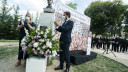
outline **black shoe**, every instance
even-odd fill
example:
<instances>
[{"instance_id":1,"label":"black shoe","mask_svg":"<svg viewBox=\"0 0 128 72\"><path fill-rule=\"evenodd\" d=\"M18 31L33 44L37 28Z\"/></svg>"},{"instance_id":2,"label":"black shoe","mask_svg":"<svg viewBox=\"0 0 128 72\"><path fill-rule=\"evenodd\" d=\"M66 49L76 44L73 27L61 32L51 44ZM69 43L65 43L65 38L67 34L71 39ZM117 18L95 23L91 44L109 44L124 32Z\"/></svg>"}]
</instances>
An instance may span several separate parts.
<instances>
[{"instance_id":1,"label":"black shoe","mask_svg":"<svg viewBox=\"0 0 128 72\"><path fill-rule=\"evenodd\" d=\"M69 69L67 69L63 72L69 72Z\"/></svg>"},{"instance_id":2,"label":"black shoe","mask_svg":"<svg viewBox=\"0 0 128 72\"><path fill-rule=\"evenodd\" d=\"M53 70L62 70L64 68L60 66L57 67Z\"/></svg>"}]
</instances>

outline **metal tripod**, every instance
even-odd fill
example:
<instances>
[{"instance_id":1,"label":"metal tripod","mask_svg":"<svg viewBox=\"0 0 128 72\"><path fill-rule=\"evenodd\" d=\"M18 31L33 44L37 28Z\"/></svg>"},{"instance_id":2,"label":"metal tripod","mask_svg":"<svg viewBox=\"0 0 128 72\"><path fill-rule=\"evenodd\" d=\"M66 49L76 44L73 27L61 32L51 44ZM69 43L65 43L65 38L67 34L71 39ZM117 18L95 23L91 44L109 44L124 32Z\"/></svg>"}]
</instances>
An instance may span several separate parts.
<instances>
[{"instance_id":1,"label":"metal tripod","mask_svg":"<svg viewBox=\"0 0 128 72\"><path fill-rule=\"evenodd\" d=\"M106 52L106 54L108 54L108 50L110 50L116 58L116 55L112 52L112 50L110 50L108 47L107 48L105 48L104 52L102 54L103 55ZM107 32L109 32L109 39L112 31L112 30ZM107 52L106 51L107 51Z\"/></svg>"},{"instance_id":2,"label":"metal tripod","mask_svg":"<svg viewBox=\"0 0 128 72\"><path fill-rule=\"evenodd\" d=\"M116 56L112 51L112 49L111 51L108 47L107 49L105 49L103 53L102 52L102 56L106 51L106 54L108 54L108 50L110 50L113 54L116 58Z\"/></svg>"}]
</instances>

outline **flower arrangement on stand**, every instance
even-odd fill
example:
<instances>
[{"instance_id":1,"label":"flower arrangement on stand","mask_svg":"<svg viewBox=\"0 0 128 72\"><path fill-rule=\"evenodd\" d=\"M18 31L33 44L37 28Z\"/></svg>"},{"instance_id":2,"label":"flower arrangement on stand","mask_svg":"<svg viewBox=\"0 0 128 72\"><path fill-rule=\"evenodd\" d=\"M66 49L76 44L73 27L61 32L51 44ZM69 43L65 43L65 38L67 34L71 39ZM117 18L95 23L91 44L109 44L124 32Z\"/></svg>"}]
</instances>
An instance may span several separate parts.
<instances>
[{"instance_id":1,"label":"flower arrangement on stand","mask_svg":"<svg viewBox=\"0 0 128 72\"><path fill-rule=\"evenodd\" d=\"M29 57L35 56L40 57L38 58L45 57L56 56L57 52L55 51L58 51L59 47L58 48L59 41L57 41L57 37L55 33L55 35L52 35L52 30L50 28L50 23L47 29L37 30L37 29L29 31L25 29L26 36L22 39L21 43L22 49L24 53L28 53L29 55Z\"/></svg>"}]
</instances>

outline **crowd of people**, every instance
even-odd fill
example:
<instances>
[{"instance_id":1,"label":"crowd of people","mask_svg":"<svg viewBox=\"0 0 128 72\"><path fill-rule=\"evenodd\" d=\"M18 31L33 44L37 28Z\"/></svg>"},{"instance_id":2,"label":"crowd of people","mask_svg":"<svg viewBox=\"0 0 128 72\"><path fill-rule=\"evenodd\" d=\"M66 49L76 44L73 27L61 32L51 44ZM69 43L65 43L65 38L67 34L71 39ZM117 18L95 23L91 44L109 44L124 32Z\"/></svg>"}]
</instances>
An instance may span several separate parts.
<instances>
[{"instance_id":1,"label":"crowd of people","mask_svg":"<svg viewBox=\"0 0 128 72\"><path fill-rule=\"evenodd\" d=\"M121 38L118 36L111 38L107 37L109 38L105 37L104 38L100 37L93 37L92 40L92 48L96 47L98 49L103 48L105 51L105 49L109 49L115 52L127 52L128 50L128 39L124 38Z\"/></svg>"}]
</instances>

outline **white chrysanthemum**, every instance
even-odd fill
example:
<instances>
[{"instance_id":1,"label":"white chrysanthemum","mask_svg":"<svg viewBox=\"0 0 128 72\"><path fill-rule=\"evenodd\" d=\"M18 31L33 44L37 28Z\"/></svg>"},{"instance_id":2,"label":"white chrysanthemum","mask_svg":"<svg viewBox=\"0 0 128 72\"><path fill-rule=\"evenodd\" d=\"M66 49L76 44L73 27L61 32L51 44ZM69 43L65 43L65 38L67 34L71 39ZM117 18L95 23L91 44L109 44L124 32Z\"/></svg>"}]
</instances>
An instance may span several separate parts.
<instances>
[{"instance_id":1,"label":"white chrysanthemum","mask_svg":"<svg viewBox=\"0 0 128 72\"><path fill-rule=\"evenodd\" d=\"M53 55L51 55L55 57L57 54L57 52L56 51L52 51Z\"/></svg>"},{"instance_id":2,"label":"white chrysanthemum","mask_svg":"<svg viewBox=\"0 0 128 72\"><path fill-rule=\"evenodd\" d=\"M38 47L39 43L38 45L38 42L35 42L33 45L33 47Z\"/></svg>"},{"instance_id":3,"label":"white chrysanthemum","mask_svg":"<svg viewBox=\"0 0 128 72\"><path fill-rule=\"evenodd\" d=\"M53 40L57 40L57 35L56 35L51 39Z\"/></svg>"},{"instance_id":4,"label":"white chrysanthemum","mask_svg":"<svg viewBox=\"0 0 128 72\"><path fill-rule=\"evenodd\" d=\"M52 43L50 42L46 42L46 46L50 48L52 48Z\"/></svg>"},{"instance_id":5,"label":"white chrysanthemum","mask_svg":"<svg viewBox=\"0 0 128 72\"><path fill-rule=\"evenodd\" d=\"M44 38L47 38L47 35L45 33Z\"/></svg>"},{"instance_id":6,"label":"white chrysanthemum","mask_svg":"<svg viewBox=\"0 0 128 72\"><path fill-rule=\"evenodd\" d=\"M37 49L38 50L40 50L39 46Z\"/></svg>"},{"instance_id":7,"label":"white chrysanthemum","mask_svg":"<svg viewBox=\"0 0 128 72\"><path fill-rule=\"evenodd\" d=\"M38 33L39 36L40 34L40 32L36 32Z\"/></svg>"},{"instance_id":8,"label":"white chrysanthemum","mask_svg":"<svg viewBox=\"0 0 128 72\"><path fill-rule=\"evenodd\" d=\"M27 29L25 27L24 29L27 36L29 34Z\"/></svg>"},{"instance_id":9,"label":"white chrysanthemum","mask_svg":"<svg viewBox=\"0 0 128 72\"><path fill-rule=\"evenodd\" d=\"M51 40L49 39L45 40L48 42Z\"/></svg>"},{"instance_id":10,"label":"white chrysanthemum","mask_svg":"<svg viewBox=\"0 0 128 72\"><path fill-rule=\"evenodd\" d=\"M46 47L47 46L43 46L42 49L45 49Z\"/></svg>"},{"instance_id":11,"label":"white chrysanthemum","mask_svg":"<svg viewBox=\"0 0 128 72\"><path fill-rule=\"evenodd\" d=\"M25 42L21 42L21 46L25 45Z\"/></svg>"},{"instance_id":12,"label":"white chrysanthemum","mask_svg":"<svg viewBox=\"0 0 128 72\"><path fill-rule=\"evenodd\" d=\"M41 39L38 41L43 42L44 42L44 39Z\"/></svg>"},{"instance_id":13,"label":"white chrysanthemum","mask_svg":"<svg viewBox=\"0 0 128 72\"><path fill-rule=\"evenodd\" d=\"M49 33L49 31L50 30L46 29L46 33Z\"/></svg>"},{"instance_id":14,"label":"white chrysanthemum","mask_svg":"<svg viewBox=\"0 0 128 72\"><path fill-rule=\"evenodd\" d=\"M43 34L43 31L41 31L41 34Z\"/></svg>"},{"instance_id":15,"label":"white chrysanthemum","mask_svg":"<svg viewBox=\"0 0 128 72\"><path fill-rule=\"evenodd\" d=\"M21 42L25 42L26 41L26 37L24 37Z\"/></svg>"}]
</instances>

